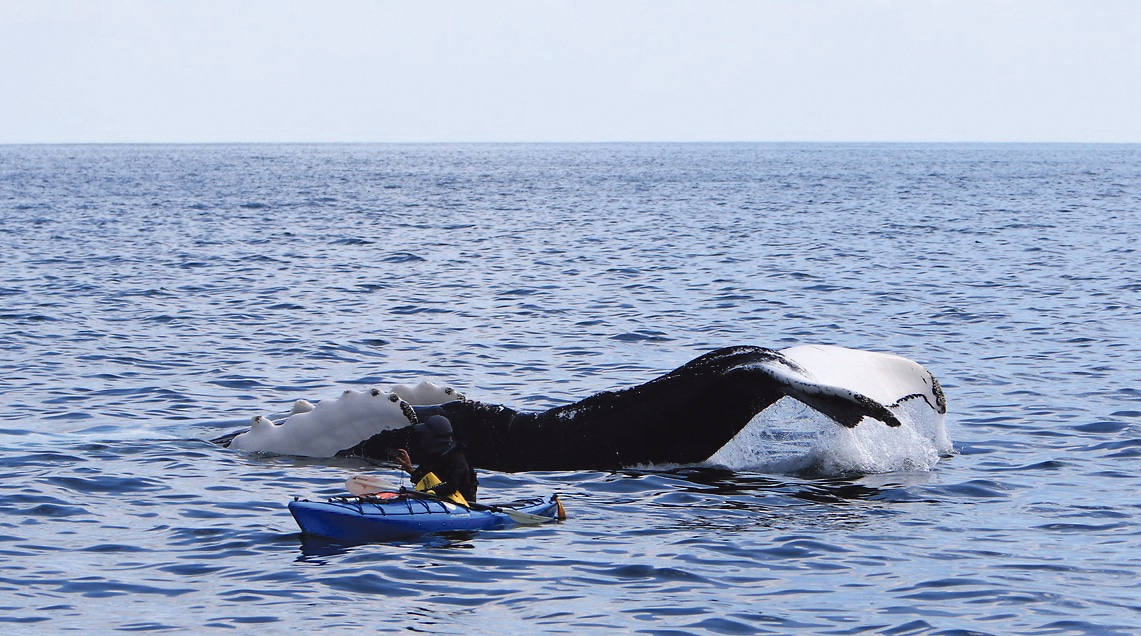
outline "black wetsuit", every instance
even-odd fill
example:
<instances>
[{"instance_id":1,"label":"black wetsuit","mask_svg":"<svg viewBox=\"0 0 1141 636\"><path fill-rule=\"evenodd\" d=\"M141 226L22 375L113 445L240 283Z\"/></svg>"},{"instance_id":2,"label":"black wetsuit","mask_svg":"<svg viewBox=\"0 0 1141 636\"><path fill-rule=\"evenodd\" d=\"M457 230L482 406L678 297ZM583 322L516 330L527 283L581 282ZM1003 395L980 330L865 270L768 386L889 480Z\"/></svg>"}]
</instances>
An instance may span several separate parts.
<instances>
[{"instance_id":1,"label":"black wetsuit","mask_svg":"<svg viewBox=\"0 0 1141 636\"><path fill-rule=\"evenodd\" d=\"M445 497L457 491L470 503L475 503L476 499L478 483L475 472L468 463L466 457L460 448L454 447L441 455L428 455L424 460L413 472L411 478L412 483L416 484L429 472L434 473L442 483L430 489L437 494Z\"/></svg>"}]
</instances>

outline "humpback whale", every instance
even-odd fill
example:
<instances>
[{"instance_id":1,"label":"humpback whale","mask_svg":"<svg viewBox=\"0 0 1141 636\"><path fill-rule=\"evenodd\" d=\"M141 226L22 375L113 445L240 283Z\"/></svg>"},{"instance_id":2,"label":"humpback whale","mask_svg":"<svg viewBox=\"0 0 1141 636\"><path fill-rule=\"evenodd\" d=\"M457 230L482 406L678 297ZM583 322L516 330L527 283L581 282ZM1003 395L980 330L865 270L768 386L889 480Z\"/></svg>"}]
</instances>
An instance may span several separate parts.
<instances>
[{"instance_id":1,"label":"humpback whale","mask_svg":"<svg viewBox=\"0 0 1141 636\"><path fill-rule=\"evenodd\" d=\"M376 389L366 392L346 391L341 397L296 409L280 424L258 415L249 430L213 440L236 449L320 457L357 456L387 461L398 448L409 448L416 436L410 435L413 424L435 413L451 419L455 439L466 446L468 459L475 468L508 472L550 470L610 470L656 464L690 464L705 461L736 436L759 413L786 396L799 401L847 428L871 419L889 427L900 427L899 409L905 402L920 401L938 415L946 412L945 398L936 377L918 363L899 356L826 345L803 345L778 351L754 346L725 347L703 355L666 374L638 386L598 393L577 402L540 412L523 412L508 407L469 400L449 389L423 382L419 387L398 386L391 393Z\"/></svg>"}]
</instances>

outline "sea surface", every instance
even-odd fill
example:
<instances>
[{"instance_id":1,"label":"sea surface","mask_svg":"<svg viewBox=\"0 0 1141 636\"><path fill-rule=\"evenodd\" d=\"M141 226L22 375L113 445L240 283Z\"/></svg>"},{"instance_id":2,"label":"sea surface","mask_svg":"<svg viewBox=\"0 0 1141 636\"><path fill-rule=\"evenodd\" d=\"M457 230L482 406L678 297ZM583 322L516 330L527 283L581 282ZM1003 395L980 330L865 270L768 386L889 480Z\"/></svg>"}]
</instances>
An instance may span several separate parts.
<instances>
[{"instance_id":1,"label":"sea surface","mask_svg":"<svg viewBox=\"0 0 1141 636\"><path fill-rule=\"evenodd\" d=\"M0 622L12 633L353 633L928 634L1139 634L1141 624L1141 147L1134 145L398 145L0 146ZM352 546L303 539L284 505L293 498L339 495L351 473L396 475L393 465L240 453L207 442L304 398L315 401L352 389L431 380L485 402L539 410L648 381L711 349L740 343L776 348L817 343L896 353L925 365L943 384L950 409L944 425L955 449L926 470L884 464L858 473L788 474L714 462L613 472L480 473L482 499L560 493L570 516L563 524ZM820 438L815 450L844 442Z\"/></svg>"}]
</instances>

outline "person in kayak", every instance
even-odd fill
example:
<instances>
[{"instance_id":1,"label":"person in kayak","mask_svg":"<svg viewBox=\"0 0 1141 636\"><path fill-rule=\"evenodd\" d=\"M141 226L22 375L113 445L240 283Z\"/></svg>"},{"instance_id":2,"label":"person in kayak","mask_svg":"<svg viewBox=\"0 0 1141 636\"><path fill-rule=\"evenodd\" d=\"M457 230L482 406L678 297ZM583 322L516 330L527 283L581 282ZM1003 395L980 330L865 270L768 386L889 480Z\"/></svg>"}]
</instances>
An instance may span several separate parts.
<instances>
[{"instance_id":1,"label":"person in kayak","mask_svg":"<svg viewBox=\"0 0 1141 636\"><path fill-rule=\"evenodd\" d=\"M440 483L426 487L426 491L441 497L448 498L457 492L469 503L476 503L478 483L475 472L470 466L462 449L452 438L452 426L450 420L441 415L433 415L421 423L415 425L412 430L419 435L420 447L426 455L421 461L419 466L414 468L407 449L400 449L395 458L405 472L410 473L413 484L420 484L429 473L434 474Z\"/></svg>"}]
</instances>

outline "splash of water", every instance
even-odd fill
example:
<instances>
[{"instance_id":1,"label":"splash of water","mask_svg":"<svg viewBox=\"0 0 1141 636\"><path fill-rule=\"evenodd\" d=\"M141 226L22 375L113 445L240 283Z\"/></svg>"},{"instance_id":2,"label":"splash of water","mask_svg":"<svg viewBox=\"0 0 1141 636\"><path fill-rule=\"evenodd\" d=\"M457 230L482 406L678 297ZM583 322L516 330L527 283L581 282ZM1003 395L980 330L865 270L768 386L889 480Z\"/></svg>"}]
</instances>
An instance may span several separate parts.
<instances>
[{"instance_id":1,"label":"splash of water","mask_svg":"<svg viewBox=\"0 0 1141 636\"><path fill-rule=\"evenodd\" d=\"M892 409L902 423L901 427L890 427L866 418L853 429L839 426L825 416L790 398L784 398L760 413L732 440L710 458L708 463L736 470L752 470L768 473L835 477L903 471L930 471L942 457L953 453L953 447L945 427L945 416L915 402L904 403Z\"/></svg>"}]
</instances>

